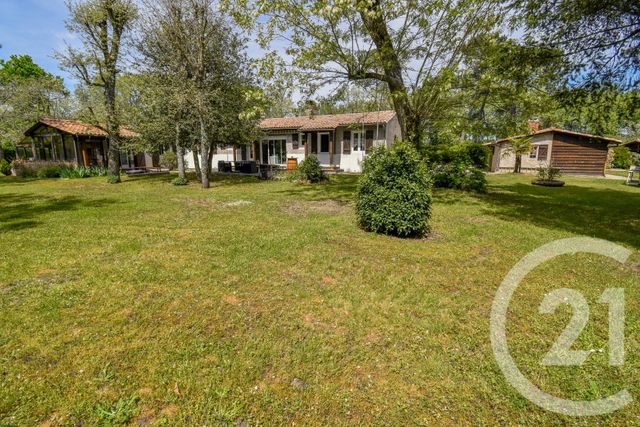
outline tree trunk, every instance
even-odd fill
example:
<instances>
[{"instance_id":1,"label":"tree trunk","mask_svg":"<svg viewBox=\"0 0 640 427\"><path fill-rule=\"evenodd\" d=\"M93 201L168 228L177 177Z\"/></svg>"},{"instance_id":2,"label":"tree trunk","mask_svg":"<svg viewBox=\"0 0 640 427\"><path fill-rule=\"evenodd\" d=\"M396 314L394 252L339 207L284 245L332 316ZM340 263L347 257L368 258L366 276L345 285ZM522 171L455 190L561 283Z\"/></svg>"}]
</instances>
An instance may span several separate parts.
<instances>
[{"instance_id":1,"label":"tree trunk","mask_svg":"<svg viewBox=\"0 0 640 427\"><path fill-rule=\"evenodd\" d=\"M108 176L116 178L114 182L120 183L120 167L119 139L119 124L117 120L116 109L116 69L109 71L110 75L106 82L104 87L106 106L106 129L108 136L109 147L108 150Z\"/></svg>"},{"instance_id":2,"label":"tree trunk","mask_svg":"<svg viewBox=\"0 0 640 427\"><path fill-rule=\"evenodd\" d=\"M196 145L195 144L192 148L193 159L194 161L194 166L196 173L196 175L199 182L201 179L201 175L199 159L198 154L198 149Z\"/></svg>"},{"instance_id":3,"label":"tree trunk","mask_svg":"<svg viewBox=\"0 0 640 427\"><path fill-rule=\"evenodd\" d=\"M380 0L373 0L365 11L361 11L361 17L368 33L375 44L381 59L381 64L384 70L384 75L382 79L388 85L395 111L397 115L401 130L402 138L418 147L421 142L422 133L420 116L417 112L413 112L409 102L409 98L402 74L402 66L393 44L383 17Z\"/></svg>"},{"instance_id":4,"label":"tree trunk","mask_svg":"<svg viewBox=\"0 0 640 427\"><path fill-rule=\"evenodd\" d=\"M201 182L201 186L204 190L210 188L207 163L209 160L209 147L207 134L205 121L203 117L200 117L200 159L201 163L200 168Z\"/></svg>"},{"instance_id":5,"label":"tree trunk","mask_svg":"<svg viewBox=\"0 0 640 427\"><path fill-rule=\"evenodd\" d=\"M175 139L176 151L177 160L178 176L183 179L186 177L185 170L184 153L184 149L180 142L180 125L176 123L176 141Z\"/></svg>"},{"instance_id":6,"label":"tree trunk","mask_svg":"<svg viewBox=\"0 0 640 427\"><path fill-rule=\"evenodd\" d=\"M216 146L214 146L210 148L209 153L207 165L207 175L211 181L212 175L212 167L213 157L216 151Z\"/></svg>"},{"instance_id":7,"label":"tree trunk","mask_svg":"<svg viewBox=\"0 0 640 427\"><path fill-rule=\"evenodd\" d=\"M521 155L516 155L514 171L514 173L521 173L521 169L522 157Z\"/></svg>"}]
</instances>

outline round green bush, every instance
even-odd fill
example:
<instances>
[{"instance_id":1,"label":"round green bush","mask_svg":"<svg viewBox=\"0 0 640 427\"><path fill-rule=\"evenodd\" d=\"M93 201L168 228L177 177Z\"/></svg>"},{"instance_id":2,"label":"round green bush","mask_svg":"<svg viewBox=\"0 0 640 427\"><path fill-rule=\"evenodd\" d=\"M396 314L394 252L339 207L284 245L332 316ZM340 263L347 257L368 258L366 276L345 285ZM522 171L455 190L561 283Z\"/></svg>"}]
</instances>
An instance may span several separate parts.
<instances>
[{"instance_id":1,"label":"round green bush","mask_svg":"<svg viewBox=\"0 0 640 427\"><path fill-rule=\"evenodd\" d=\"M189 182L187 178L184 178L178 177L171 180L171 184L175 185L176 186L184 186L189 184Z\"/></svg>"},{"instance_id":2,"label":"round green bush","mask_svg":"<svg viewBox=\"0 0 640 427\"><path fill-rule=\"evenodd\" d=\"M365 230L383 234L405 237L422 236L429 231L429 221L431 213L431 183L426 166L414 148L406 143L399 143L388 149L383 147L376 148L364 161L363 173L360 179L356 199L356 213L359 225Z\"/></svg>"},{"instance_id":3,"label":"round green bush","mask_svg":"<svg viewBox=\"0 0 640 427\"><path fill-rule=\"evenodd\" d=\"M312 154L310 154L299 164L298 168L301 178L309 182L315 183L323 181L326 179L326 176L320 165L320 163L316 156Z\"/></svg>"},{"instance_id":4,"label":"round green bush","mask_svg":"<svg viewBox=\"0 0 640 427\"><path fill-rule=\"evenodd\" d=\"M487 193L487 183L486 174L480 169L476 168L472 168L467 171L463 177L461 185L461 189L465 191L471 191L479 193Z\"/></svg>"}]
</instances>

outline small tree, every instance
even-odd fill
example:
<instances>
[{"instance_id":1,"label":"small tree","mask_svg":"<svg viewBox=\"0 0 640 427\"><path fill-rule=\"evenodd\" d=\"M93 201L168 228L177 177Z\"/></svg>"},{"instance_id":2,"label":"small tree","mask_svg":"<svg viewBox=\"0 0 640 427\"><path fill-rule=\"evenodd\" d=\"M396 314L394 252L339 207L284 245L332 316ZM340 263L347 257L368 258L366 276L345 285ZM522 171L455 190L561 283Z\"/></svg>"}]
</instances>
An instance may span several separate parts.
<instances>
[{"instance_id":1,"label":"small tree","mask_svg":"<svg viewBox=\"0 0 640 427\"><path fill-rule=\"evenodd\" d=\"M515 156L515 160L514 173L521 173L522 156L528 154L531 150L531 137L520 137L509 140L506 147L505 156L512 154L516 155Z\"/></svg>"},{"instance_id":2,"label":"small tree","mask_svg":"<svg viewBox=\"0 0 640 427\"><path fill-rule=\"evenodd\" d=\"M110 182L120 182L120 162L119 141L120 117L116 104L116 88L125 36L131 28L137 16L137 10L132 0L87 0L85 1L69 1L67 5L70 13L70 18L67 22L68 29L78 35L83 47L81 51L68 45L65 51L57 54L62 66L71 72L87 86L101 88L104 96L105 123L101 123L101 118L95 117L96 125L103 128L107 134L109 142L108 163Z\"/></svg>"}]
</instances>

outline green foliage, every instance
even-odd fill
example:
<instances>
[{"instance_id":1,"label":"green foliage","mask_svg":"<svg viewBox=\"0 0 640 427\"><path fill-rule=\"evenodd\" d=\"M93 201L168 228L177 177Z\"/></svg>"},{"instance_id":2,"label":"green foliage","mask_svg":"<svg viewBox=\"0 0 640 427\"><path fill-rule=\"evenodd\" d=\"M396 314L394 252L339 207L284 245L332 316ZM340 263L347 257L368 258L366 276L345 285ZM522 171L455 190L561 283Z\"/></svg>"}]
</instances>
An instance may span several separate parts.
<instances>
[{"instance_id":1,"label":"green foliage","mask_svg":"<svg viewBox=\"0 0 640 427\"><path fill-rule=\"evenodd\" d=\"M28 161L20 159L15 159L11 164L11 168L15 171L16 176L26 178L33 178L37 177L42 178L51 178L60 176L61 171L63 168L70 167L69 163L50 161Z\"/></svg>"},{"instance_id":2,"label":"green foliage","mask_svg":"<svg viewBox=\"0 0 640 427\"><path fill-rule=\"evenodd\" d=\"M117 184L121 182L120 177L117 175L108 175L107 178L107 183L112 184Z\"/></svg>"},{"instance_id":3,"label":"green foliage","mask_svg":"<svg viewBox=\"0 0 640 427\"><path fill-rule=\"evenodd\" d=\"M443 188L460 189L462 186L462 181L465 173L466 167L463 163L448 163L434 167L431 172L432 173L433 185L438 188Z\"/></svg>"},{"instance_id":4,"label":"green foliage","mask_svg":"<svg viewBox=\"0 0 640 427\"><path fill-rule=\"evenodd\" d=\"M95 411L99 421L99 425L104 426L118 426L127 424L137 413L139 409L138 404L139 398L135 395L126 399L122 398L113 404L97 404Z\"/></svg>"},{"instance_id":5,"label":"green foliage","mask_svg":"<svg viewBox=\"0 0 640 427\"><path fill-rule=\"evenodd\" d=\"M37 172L36 176L41 179L52 178L59 178L60 176L62 167L59 165L48 165L50 166L45 166L40 168Z\"/></svg>"},{"instance_id":6,"label":"green foliage","mask_svg":"<svg viewBox=\"0 0 640 427\"><path fill-rule=\"evenodd\" d=\"M539 167L537 175L539 180L544 181L552 181L561 176L561 169L554 167L550 164L545 166Z\"/></svg>"},{"instance_id":7,"label":"green foliage","mask_svg":"<svg viewBox=\"0 0 640 427\"><path fill-rule=\"evenodd\" d=\"M461 187L462 190L480 193L486 193L487 189L487 181L485 172L483 170L476 168L472 168L465 171L465 173L462 178Z\"/></svg>"},{"instance_id":8,"label":"green foliage","mask_svg":"<svg viewBox=\"0 0 640 427\"><path fill-rule=\"evenodd\" d=\"M6 176L11 175L11 165L7 160L3 159L1 159L0 162L0 173Z\"/></svg>"},{"instance_id":9,"label":"green foliage","mask_svg":"<svg viewBox=\"0 0 640 427\"><path fill-rule=\"evenodd\" d=\"M299 164L298 169L302 180L307 181L313 183L317 183L326 180L326 175L322 169L319 162L318 158L314 155L310 154Z\"/></svg>"},{"instance_id":10,"label":"green foliage","mask_svg":"<svg viewBox=\"0 0 640 427\"><path fill-rule=\"evenodd\" d=\"M628 147L622 146L617 147L613 148L613 156L612 167L620 169L627 169L631 167L633 163L633 159L630 151Z\"/></svg>"},{"instance_id":11,"label":"green foliage","mask_svg":"<svg viewBox=\"0 0 640 427\"><path fill-rule=\"evenodd\" d=\"M428 223L431 213L431 184L425 163L421 159L417 152L409 145L405 143L398 143L388 149L384 147L378 147L365 159L363 173L360 179L356 199L356 213L359 225L365 230L383 234L387 234L402 237L420 236L427 233L429 229Z\"/></svg>"},{"instance_id":12,"label":"green foliage","mask_svg":"<svg viewBox=\"0 0 640 427\"><path fill-rule=\"evenodd\" d=\"M2 144L2 151L4 159L5 160L10 163L16 158L16 151L14 145L9 142L6 142Z\"/></svg>"},{"instance_id":13,"label":"green foliage","mask_svg":"<svg viewBox=\"0 0 640 427\"><path fill-rule=\"evenodd\" d=\"M424 154L431 164L442 164L455 163L482 168L487 166L489 155L489 150L486 146L476 143L458 143L456 144L430 144L425 147Z\"/></svg>"},{"instance_id":14,"label":"green foliage","mask_svg":"<svg viewBox=\"0 0 640 427\"><path fill-rule=\"evenodd\" d=\"M178 177L171 180L171 184L172 184L176 186L185 186L189 184L189 182L187 178L184 178Z\"/></svg>"},{"instance_id":15,"label":"green foliage","mask_svg":"<svg viewBox=\"0 0 640 427\"><path fill-rule=\"evenodd\" d=\"M170 171L173 170L177 169L178 165L178 162L177 155L169 150L161 155L159 160L160 164L163 168L169 169Z\"/></svg>"},{"instance_id":16,"label":"green foliage","mask_svg":"<svg viewBox=\"0 0 640 427\"><path fill-rule=\"evenodd\" d=\"M26 80L34 78L53 77L38 65L34 63L31 57L27 55L11 55L8 61L0 60L0 84L6 84L6 83L18 80Z\"/></svg>"}]
</instances>

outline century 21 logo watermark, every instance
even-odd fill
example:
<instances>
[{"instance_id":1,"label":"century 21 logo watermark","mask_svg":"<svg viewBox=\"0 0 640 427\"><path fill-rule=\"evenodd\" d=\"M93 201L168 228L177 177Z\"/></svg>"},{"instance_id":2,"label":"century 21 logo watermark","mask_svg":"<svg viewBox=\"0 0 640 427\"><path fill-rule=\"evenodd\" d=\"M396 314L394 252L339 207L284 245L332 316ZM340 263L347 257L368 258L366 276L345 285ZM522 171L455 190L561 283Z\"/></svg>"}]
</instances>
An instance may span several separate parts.
<instances>
[{"instance_id":1,"label":"century 21 logo watermark","mask_svg":"<svg viewBox=\"0 0 640 427\"><path fill-rule=\"evenodd\" d=\"M588 238L571 238L552 242L539 248L525 256L506 276L498 290L492 306L490 329L492 346L496 361L509 383L530 401L547 410L562 414L574 416L590 416L611 413L631 403L633 399L629 392L625 389L603 399L588 401L577 401L560 398L542 391L520 372L509 352L506 335L506 319L509 305L513 295L522 279L535 268L543 263L561 255L582 252L606 256L624 264L631 254L629 250L619 245L603 240ZM558 289L545 296L539 308L541 314L552 314L560 305L569 304L573 310L573 315L569 324L543 359L542 364L548 366L574 366L583 364L590 353L586 351L571 350L571 346L579 336L589 319L589 307L585 298L580 292L569 289ZM599 303L608 304L609 310L609 365L614 366L624 365L624 288L609 288L600 296Z\"/></svg>"}]
</instances>

